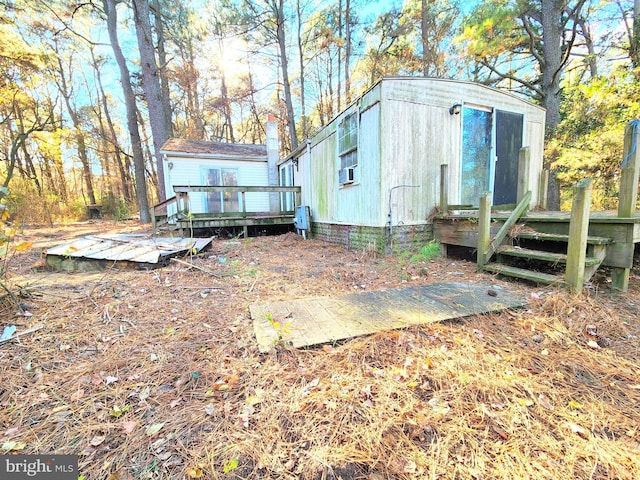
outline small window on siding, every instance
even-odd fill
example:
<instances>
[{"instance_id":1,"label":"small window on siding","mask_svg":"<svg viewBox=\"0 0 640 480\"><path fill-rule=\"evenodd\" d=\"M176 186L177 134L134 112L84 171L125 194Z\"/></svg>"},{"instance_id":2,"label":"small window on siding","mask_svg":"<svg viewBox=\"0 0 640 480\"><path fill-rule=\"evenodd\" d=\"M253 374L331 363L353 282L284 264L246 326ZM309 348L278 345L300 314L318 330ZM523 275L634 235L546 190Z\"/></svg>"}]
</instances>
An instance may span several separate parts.
<instances>
[{"instance_id":1,"label":"small window on siding","mask_svg":"<svg viewBox=\"0 0 640 480\"><path fill-rule=\"evenodd\" d=\"M340 160L339 183L344 184L353 183L355 180L355 168L358 164L357 145L358 147L358 113L356 112L343 118L338 127L338 152Z\"/></svg>"}]
</instances>

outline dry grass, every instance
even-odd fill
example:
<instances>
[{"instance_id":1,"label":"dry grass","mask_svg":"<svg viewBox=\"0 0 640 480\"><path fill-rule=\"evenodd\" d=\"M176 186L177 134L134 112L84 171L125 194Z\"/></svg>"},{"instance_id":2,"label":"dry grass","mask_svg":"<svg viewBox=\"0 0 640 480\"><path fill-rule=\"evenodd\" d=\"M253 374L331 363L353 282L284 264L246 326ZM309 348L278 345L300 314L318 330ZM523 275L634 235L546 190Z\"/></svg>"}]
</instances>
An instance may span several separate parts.
<instances>
[{"instance_id":1,"label":"dry grass","mask_svg":"<svg viewBox=\"0 0 640 480\"><path fill-rule=\"evenodd\" d=\"M474 264L442 258L422 265L397 256L378 257L314 240L304 242L290 234L235 242L218 240L197 264L217 274L211 275L176 264L154 271L108 271L96 274L63 274L30 270L38 260L37 250L14 259L11 279L31 295L33 317L8 318L22 329L42 322L46 328L0 347L0 433L3 443L16 441L21 453L79 453L82 474L88 479L198 478L407 479L558 479L640 479L640 377L638 276L633 278L629 295L611 294L601 282L575 298L562 291L521 287L533 295L528 309L382 333L323 348L296 350L279 347L268 354L257 353L247 306L253 302L342 293L440 281L475 281ZM40 229L33 234L35 240L52 232Z\"/></svg>"}]
</instances>

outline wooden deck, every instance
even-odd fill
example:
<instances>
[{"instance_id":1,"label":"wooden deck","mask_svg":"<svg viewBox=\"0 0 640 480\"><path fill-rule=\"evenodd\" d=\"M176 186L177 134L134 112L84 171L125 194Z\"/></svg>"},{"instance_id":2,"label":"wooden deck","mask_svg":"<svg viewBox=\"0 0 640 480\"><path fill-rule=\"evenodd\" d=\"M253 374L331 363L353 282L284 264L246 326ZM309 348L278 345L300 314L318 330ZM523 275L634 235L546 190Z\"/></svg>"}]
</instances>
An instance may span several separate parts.
<instances>
[{"instance_id":1,"label":"wooden deck","mask_svg":"<svg viewBox=\"0 0 640 480\"><path fill-rule=\"evenodd\" d=\"M526 296L501 288L496 297L488 295L490 284L480 285L457 283L441 283L392 289L382 291L357 293L339 296L299 299L250 305L250 311L260 352L268 352L278 341L297 348L327 343L386 330L398 329L413 325L435 322L518 307L526 303ZM273 327L275 320L281 324L278 328Z\"/></svg>"},{"instance_id":2,"label":"wooden deck","mask_svg":"<svg viewBox=\"0 0 640 480\"><path fill-rule=\"evenodd\" d=\"M243 229L245 238L249 227L283 225L294 225L295 215L295 206L299 204L300 187L270 186L175 186L174 190L176 195L152 207L151 214L154 232L163 227L179 230L182 237L185 232L194 229L217 228L232 228L239 227ZM194 212L190 206L189 197L191 193L223 193L240 196L241 211L223 212ZM289 194L294 195L293 210L283 211L276 208L268 212L257 212L247 211L247 194L267 194L274 197L273 205L280 205L280 195Z\"/></svg>"}]
</instances>

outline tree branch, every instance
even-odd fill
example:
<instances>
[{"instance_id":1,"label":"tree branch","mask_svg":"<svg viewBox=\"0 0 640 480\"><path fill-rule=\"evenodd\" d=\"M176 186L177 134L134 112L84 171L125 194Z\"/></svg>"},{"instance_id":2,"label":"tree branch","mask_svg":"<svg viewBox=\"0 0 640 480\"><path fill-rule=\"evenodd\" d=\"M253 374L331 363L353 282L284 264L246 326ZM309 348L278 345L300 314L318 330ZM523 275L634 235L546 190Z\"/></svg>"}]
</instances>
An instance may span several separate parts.
<instances>
[{"instance_id":1,"label":"tree branch","mask_svg":"<svg viewBox=\"0 0 640 480\"><path fill-rule=\"evenodd\" d=\"M485 60L480 59L480 63L487 68L493 73L497 75L502 79L511 80L518 83L523 86L530 89L537 94L542 98L544 97L542 90L533 83L526 81L515 76L511 74L501 72L491 65Z\"/></svg>"}]
</instances>

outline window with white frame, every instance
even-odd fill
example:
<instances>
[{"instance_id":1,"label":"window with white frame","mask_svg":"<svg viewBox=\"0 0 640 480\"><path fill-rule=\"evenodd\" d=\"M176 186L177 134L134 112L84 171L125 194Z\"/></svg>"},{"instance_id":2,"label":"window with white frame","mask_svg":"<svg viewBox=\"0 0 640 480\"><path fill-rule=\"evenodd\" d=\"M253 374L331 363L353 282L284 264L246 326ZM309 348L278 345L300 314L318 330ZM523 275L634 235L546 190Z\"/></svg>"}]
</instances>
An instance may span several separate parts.
<instances>
[{"instance_id":1,"label":"window with white frame","mask_svg":"<svg viewBox=\"0 0 640 480\"><path fill-rule=\"evenodd\" d=\"M338 153L340 160L339 180L340 184L346 184L355 182L355 168L358 164L358 157L357 153L358 143L358 112L354 112L344 117L340 122L338 126Z\"/></svg>"}]
</instances>

